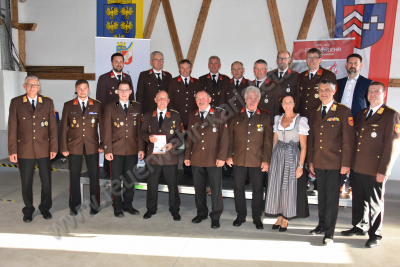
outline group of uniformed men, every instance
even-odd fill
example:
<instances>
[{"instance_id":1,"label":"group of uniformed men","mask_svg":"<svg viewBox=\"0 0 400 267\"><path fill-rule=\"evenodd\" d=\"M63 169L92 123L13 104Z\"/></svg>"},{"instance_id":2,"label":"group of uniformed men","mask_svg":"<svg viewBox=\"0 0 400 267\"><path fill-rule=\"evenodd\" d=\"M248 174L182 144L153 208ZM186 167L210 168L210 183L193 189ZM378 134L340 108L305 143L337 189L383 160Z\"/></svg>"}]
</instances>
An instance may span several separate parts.
<instances>
[{"instance_id":1,"label":"group of uniformed men","mask_svg":"<svg viewBox=\"0 0 400 267\"><path fill-rule=\"evenodd\" d=\"M377 246L382 237L383 201L384 187L397 154L400 131L400 114L383 104L386 89L382 83L369 81L360 89L356 81L366 78L359 75L363 59L355 53L348 57L346 66L349 76L338 81L344 89L337 94L335 73L321 67L321 53L316 47L307 51L307 70L299 74L289 68L290 52L282 51L277 54L278 68L269 72L267 63L260 59L254 63L255 81L243 78L244 70L242 62L236 61L231 64L232 79L218 72L222 64L216 55L209 58L209 73L197 79L190 76L192 65L186 58L179 63L179 76L172 78L171 74L163 70L163 53L156 51L150 55L151 69L140 73L135 100L131 77L123 72L124 56L116 52L111 58L112 70L100 76L97 86L96 100L89 97L89 83L85 80L78 80L75 85L77 98L64 103L59 138L52 99L38 94L40 86L38 77L28 76L23 85L27 93L15 98L10 103L8 142L10 160L19 164L23 199L25 203L23 221L30 222L34 211L32 185L34 164L38 163L42 189L39 209L45 220L53 217L49 211L52 205L51 184L51 161L59 150L68 160L70 172L70 215L77 216L81 203L80 180L82 156L85 157L90 183L90 211L93 215L99 212L99 153L105 152L105 163L112 181L112 198L115 217L124 217L124 211L133 215L140 213L132 207L137 161L145 158L148 171L146 212L142 218L149 219L156 213L159 177L162 171L168 185L169 197L169 210L174 220L179 221L180 198L178 188L178 148L185 142L184 165L192 167L197 215L191 222L198 223L210 216L212 228L220 228L219 220L223 209L221 171L224 164L238 166L233 174L236 210L238 214L233 226L239 226L246 221L245 179L249 172L253 190L252 219L257 229L263 229L261 218L264 207L262 177L268 171L272 150L272 120L279 113L282 97L292 94L301 115L308 118L310 129L307 148L308 170L315 174L319 185L318 204L319 224L310 234L324 234L323 245L332 243L338 211L341 177L351 172L353 191L353 228L342 232L343 235L365 235L368 229L367 247ZM154 145L157 141L156 135L166 135L165 154L153 154ZM211 188L212 210L207 209L206 186ZM339 103L345 101L352 109ZM353 120L352 111L359 115Z\"/></svg>"}]
</instances>

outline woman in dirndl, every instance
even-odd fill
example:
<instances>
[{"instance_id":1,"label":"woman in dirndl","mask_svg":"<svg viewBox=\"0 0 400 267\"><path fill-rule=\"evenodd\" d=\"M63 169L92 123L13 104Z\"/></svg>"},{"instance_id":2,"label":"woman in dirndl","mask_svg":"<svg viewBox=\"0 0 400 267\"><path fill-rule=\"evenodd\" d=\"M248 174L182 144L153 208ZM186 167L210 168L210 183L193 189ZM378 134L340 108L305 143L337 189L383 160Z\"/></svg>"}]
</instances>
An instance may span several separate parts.
<instances>
[{"instance_id":1,"label":"woman in dirndl","mask_svg":"<svg viewBox=\"0 0 400 267\"><path fill-rule=\"evenodd\" d=\"M288 220L295 217L309 217L308 202L306 192L306 178L303 174L303 168L306 155L306 151L307 137L309 129L307 118L295 113L296 102L294 96L290 94L285 94L282 98L282 104L283 114L275 116L273 130L274 134L273 141L273 149L270 166L269 165L268 186L265 207L265 212L267 215L278 215L278 219L271 229L278 229L282 232L287 231Z\"/></svg>"}]
</instances>

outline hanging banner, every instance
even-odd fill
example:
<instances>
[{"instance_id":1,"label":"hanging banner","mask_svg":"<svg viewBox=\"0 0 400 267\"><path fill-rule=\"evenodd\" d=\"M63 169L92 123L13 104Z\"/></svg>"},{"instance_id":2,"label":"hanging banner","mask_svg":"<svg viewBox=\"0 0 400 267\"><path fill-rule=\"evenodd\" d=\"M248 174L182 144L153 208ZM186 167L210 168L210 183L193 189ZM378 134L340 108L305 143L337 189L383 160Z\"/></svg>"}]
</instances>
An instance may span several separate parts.
<instances>
[{"instance_id":1,"label":"hanging banner","mask_svg":"<svg viewBox=\"0 0 400 267\"><path fill-rule=\"evenodd\" d=\"M340 39L311 40L298 40L294 41L293 54L293 70L294 70L300 73L304 71L308 70L306 59L306 54L309 49L314 48L318 48L322 53L322 60L320 64L322 67L327 69L331 71L336 74L337 79L341 78L346 76L347 74L345 66L347 57L348 55L353 53L354 42L354 38L344 38Z\"/></svg>"},{"instance_id":2,"label":"hanging banner","mask_svg":"<svg viewBox=\"0 0 400 267\"><path fill-rule=\"evenodd\" d=\"M382 82L386 87L388 86L390 70L393 40L394 31L397 7L398 0L337 0L336 5L335 37L339 38L348 37L355 37L354 49L354 53L359 53L363 58L363 66L360 74L372 80Z\"/></svg>"},{"instance_id":3,"label":"hanging banner","mask_svg":"<svg viewBox=\"0 0 400 267\"><path fill-rule=\"evenodd\" d=\"M134 38L143 38L143 0L97 0L97 37L102 37Z\"/></svg>"}]
</instances>

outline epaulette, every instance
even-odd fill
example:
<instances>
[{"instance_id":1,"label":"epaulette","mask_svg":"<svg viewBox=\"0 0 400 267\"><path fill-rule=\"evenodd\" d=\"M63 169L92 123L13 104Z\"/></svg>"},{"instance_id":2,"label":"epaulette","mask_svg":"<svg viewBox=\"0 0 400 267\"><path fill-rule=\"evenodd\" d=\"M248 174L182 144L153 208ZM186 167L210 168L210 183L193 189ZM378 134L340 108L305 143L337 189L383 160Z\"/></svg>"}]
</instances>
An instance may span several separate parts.
<instances>
[{"instance_id":1,"label":"epaulette","mask_svg":"<svg viewBox=\"0 0 400 267\"><path fill-rule=\"evenodd\" d=\"M260 109L260 110L268 113L269 114L270 114L267 110L263 109Z\"/></svg>"},{"instance_id":2,"label":"epaulette","mask_svg":"<svg viewBox=\"0 0 400 267\"><path fill-rule=\"evenodd\" d=\"M94 100L100 103L101 103L99 100L91 98L93 99L91 100Z\"/></svg>"},{"instance_id":3,"label":"epaulette","mask_svg":"<svg viewBox=\"0 0 400 267\"><path fill-rule=\"evenodd\" d=\"M175 110L171 109L169 110L175 112L179 114L179 112Z\"/></svg>"},{"instance_id":4,"label":"epaulette","mask_svg":"<svg viewBox=\"0 0 400 267\"><path fill-rule=\"evenodd\" d=\"M199 79L192 77L190 78L198 81L201 81Z\"/></svg>"},{"instance_id":5,"label":"epaulette","mask_svg":"<svg viewBox=\"0 0 400 267\"><path fill-rule=\"evenodd\" d=\"M228 76L224 74L220 74L223 76L229 79L229 76Z\"/></svg>"},{"instance_id":6,"label":"epaulette","mask_svg":"<svg viewBox=\"0 0 400 267\"><path fill-rule=\"evenodd\" d=\"M222 109L223 111L223 108L219 107L214 107L217 109Z\"/></svg>"},{"instance_id":7,"label":"epaulette","mask_svg":"<svg viewBox=\"0 0 400 267\"><path fill-rule=\"evenodd\" d=\"M133 106L133 103L141 104L139 102L132 100L130 100L130 106Z\"/></svg>"},{"instance_id":8,"label":"epaulette","mask_svg":"<svg viewBox=\"0 0 400 267\"><path fill-rule=\"evenodd\" d=\"M347 106L341 103L337 103L339 105L344 106L348 107Z\"/></svg>"},{"instance_id":9,"label":"epaulette","mask_svg":"<svg viewBox=\"0 0 400 267\"><path fill-rule=\"evenodd\" d=\"M272 82L273 82L279 85L279 83L277 83L277 82L272 80Z\"/></svg>"},{"instance_id":10,"label":"epaulette","mask_svg":"<svg viewBox=\"0 0 400 267\"><path fill-rule=\"evenodd\" d=\"M52 100L51 98L47 96L41 95L41 96L49 99Z\"/></svg>"},{"instance_id":11,"label":"epaulette","mask_svg":"<svg viewBox=\"0 0 400 267\"><path fill-rule=\"evenodd\" d=\"M172 76L170 72L166 71L162 71L165 73L167 73L171 75Z\"/></svg>"}]
</instances>

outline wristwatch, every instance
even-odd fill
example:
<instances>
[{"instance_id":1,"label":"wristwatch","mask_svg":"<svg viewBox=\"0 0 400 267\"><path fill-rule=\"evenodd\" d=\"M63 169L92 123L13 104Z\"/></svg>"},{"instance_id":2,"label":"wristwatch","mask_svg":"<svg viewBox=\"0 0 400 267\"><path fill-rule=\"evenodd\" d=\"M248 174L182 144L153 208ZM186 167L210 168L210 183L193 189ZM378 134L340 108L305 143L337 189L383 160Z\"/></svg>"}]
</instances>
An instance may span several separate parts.
<instances>
[{"instance_id":1,"label":"wristwatch","mask_svg":"<svg viewBox=\"0 0 400 267\"><path fill-rule=\"evenodd\" d=\"M303 168L303 166L299 164L298 167Z\"/></svg>"}]
</instances>

